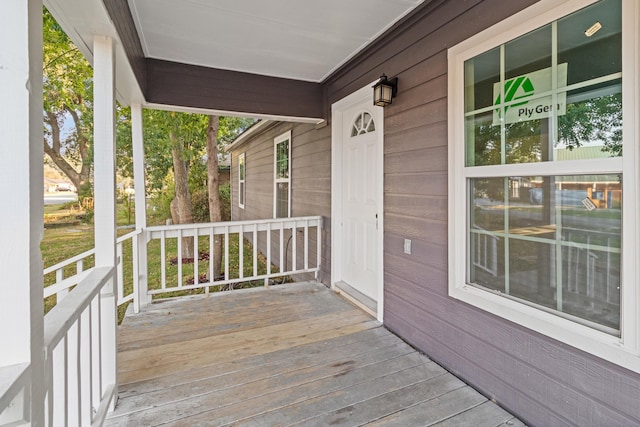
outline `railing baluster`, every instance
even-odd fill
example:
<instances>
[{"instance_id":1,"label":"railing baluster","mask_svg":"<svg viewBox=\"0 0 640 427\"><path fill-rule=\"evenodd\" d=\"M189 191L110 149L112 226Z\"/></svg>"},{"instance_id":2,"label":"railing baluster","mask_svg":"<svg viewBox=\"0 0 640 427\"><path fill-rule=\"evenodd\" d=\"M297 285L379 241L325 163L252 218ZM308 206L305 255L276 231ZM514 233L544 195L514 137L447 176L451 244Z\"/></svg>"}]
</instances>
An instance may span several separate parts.
<instances>
[{"instance_id":1,"label":"railing baluster","mask_svg":"<svg viewBox=\"0 0 640 427\"><path fill-rule=\"evenodd\" d=\"M82 315L76 320L75 327L75 337L76 341L75 344L75 377L75 396L71 395L75 402L75 408L73 416L77 421L77 425L82 425L82 352L80 340L80 335L82 332L82 323L80 322Z\"/></svg>"},{"instance_id":2,"label":"railing baluster","mask_svg":"<svg viewBox=\"0 0 640 427\"><path fill-rule=\"evenodd\" d=\"M242 225L238 234L238 239L239 257L238 255L239 261L239 274L238 276L240 279L244 278L244 239L243 237L244 229Z\"/></svg>"},{"instance_id":3,"label":"railing baluster","mask_svg":"<svg viewBox=\"0 0 640 427\"><path fill-rule=\"evenodd\" d=\"M316 251L317 251L316 258L316 270L315 277L317 281L320 277L321 258L322 254L322 219L318 219L316 227L316 236L317 243L316 241L317 246Z\"/></svg>"},{"instance_id":4,"label":"railing baluster","mask_svg":"<svg viewBox=\"0 0 640 427\"><path fill-rule=\"evenodd\" d=\"M194 234L193 257L193 267L194 281L194 285L200 284L199 283L199 267L198 269L199 253L198 234L197 230L194 230Z\"/></svg>"},{"instance_id":5,"label":"railing baluster","mask_svg":"<svg viewBox=\"0 0 640 427\"><path fill-rule=\"evenodd\" d=\"M293 225L292 232L292 238L293 242L292 247L292 266L291 271L295 272L296 270L297 272L297 226L295 222L295 220Z\"/></svg>"},{"instance_id":6,"label":"railing baluster","mask_svg":"<svg viewBox=\"0 0 640 427\"><path fill-rule=\"evenodd\" d=\"M79 367L80 393L79 400L81 425L86 426L90 425L92 416L91 409L91 383L90 346L90 335L91 331L89 318L90 310L88 306L82 313L78 320L79 334Z\"/></svg>"},{"instance_id":7,"label":"railing baluster","mask_svg":"<svg viewBox=\"0 0 640 427\"><path fill-rule=\"evenodd\" d=\"M258 244L257 224L254 224L253 235L252 239L253 241L253 277L258 276L258 256L257 252Z\"/></svg>"},{"instance_id":8,"label":"railing baluster","mask_svg":"<svg viewBox=\"0 0 640 427\"><path fill-rule=\"evenodd\" d=\"M47 369L45 377L47 381L46 387L47 389L46 395L47 403L47 415L45 423L47 425L54 425L54 400L55 396L54 387L55 382L54 381L54 360L55 350L52 352L47 354L46 369Z\"/></svg>"},{"instance_id":9,"label":"railing baluster","mask_svg":"<svg viewBox=\"0 0 640 427\"><path fill-rule=\"evenodd\" d=\"M279 269L280 273L283 273L286 268L286 265L283 269L284 247L285 246L284 239L284 222L280 220L279 227Z\"/></svg>"},{"instance_id":10,"label":"railing baluster","mask_svg":"<svg viewBox=\"0 0 640 427\"><path fill-rule=\"evenodd\" d=\"M181 288L183 285L182 280L183 276L182 265L183 265L182 260L182 229L178 229L177 251L177 259L178 273L177 271L178 277L178 288Z\"/></svg>"},{"instance_id":11,"label":"railing baluster","mask_svg":"<svg viewBox=\"0 0 640 427\"><path fill-rule=\"evenodd\" d=\"M104 383L103 368L104 362L102 358L103 348L103 337L102 339L103 331L103 318L102 311L103 311L101 298L98 296L95 298L97 306L97 336L93 336L97 341L98 352L96 356L98 361L98 390L99 402L102 398L102 391L104 388Z\"/></svg>"},{"instance_id":12,"label":"railing baluster","mask_svg":"<svg viewBox=\"0 0 640 427\"><path fill-rule=\"evenodd\" d=\"M215 279L214 263L215 251L215 247L214 242L215 244L214 229L211 227L209 235L209 283L213 283ZM210 291L210 287L205 287L205 291L208 297Z\"/></svg>"},{"instance_id":13,"label":"railing baluster","mask_svg":"<svg viewBox=\"0 0 640 427\"><path fill-rule=\"evenodd\" d=\"M65 334L64 343L64 373L65 371L64 380L64 398L63 402L64 408L64 418L66 423L70 422L70 410L69 406L70 402L69 396L70 384L70 376L72 375L69 361L69 352L70 354L69 345L69 331ZM71 424L64 424L69 425Z\"/></svg>"},{"instance_id":14,"label":"railing baluster","mask_svg":"<svg viewBox=\"0 0 640 427\"><path fill-rule=\"evenodd\" d=\"M198 230L194 230L193 235L193 284L196 285L199 283L199 277L200 273L198 270L198 263L200 256L200 251L198 248Z\"/></svg>"},{"instance_id":15,"label":"railing baluster","mask_svg":"<svg viewBox=\"0 0 640 427\"><path fill-rule=\"evenodd\" d=\"M52 413L51 419L54 426L62 426L66 425L66 397L67 371L66 344L62 341L49 355L52 359L51 367L52 387L50 391L52 394Z\"/></svg>"},{"instance_id":16,"label":"railing baluster","mask_svg":"<svg viewBox=\"0 0 640 427\"><path fill-rule=\"evenodd\" d=\"M304 268L306 271L309 267L309 234L308 236L309 230L309 221L305 221L304 232Z\"/></svg>"},{"instance_id":17,"label":"railing baluster","mask_svg":"<svg viewBox=\"0 0 640 427\"><path fill-rule=\"evenodd\" d=\"M69 353L68 376L70 377L69 388L69 398L70 402L69 415L69 425L80 425L80 416L81 404L80 399L81 395L80 372L80 344L79 340L80 336L80 325L77 320L69 330Z\"/></svg>"},{"instance_id":18,"label":"railing baluster","mask_svg":"<svg viewBox=\"0 0 640 427\"><path fill-rule=\"evenodd\" d=\"M266 246L267 254L267 258L266 262L267 266L267 276L265 279L265 287L268 287L269 283L269 278L271 274L271 263L272 265L271 258L271 223L267 223L267 228L266 232L267 242Z\"/></svg>"},{"instance_id":19,"label":"railing baluster","mask_svg":"<svg viewBox=\"0 0 640 427\"><path fill-rule=\"evenodd\" d=\"M160 261L161 263L161 289L164 290L166 289L166 234L164 230L162 230L160 239L161 251Z\"/></svg>"},{"instance_id":20,"label":"railing baluster","mask_svg":"<svg viewBox=\"0 0 640 427\"><path fill-rule=\"evenodd\" d=\"M57 292L56 297L56 303L59 303L69 292L68 287ZM60 283L64 278L64 270L63 268L59 268L56 272L56 283Z\"/></svg>"},{"instance_id":21,"label":"railing baluster","mask_svg":"<svg viewBox=\"0 0 640 427\"><path fill-rule=\"evenodd\" d=\"M91 337L90 341L91 349L91 405L92 409L97 408L101 399L100 364L99 354L100 355L100 328L99 324L100 320L99 310L100 310L99 300L95 298L91 301L90 310L90 315Z\"/></svg>"},{"instance_id":22,"label":"railing baluster","mask_svg":"<svg viewBox=\"0 0 640 427\"><path fill-rule=\"evenodd\" d=\"M229 280L229 225L225 226L225 239L224 244L225 248L225 252L224 256L225 260L225 275L224 273L225 280Z\"/></svg>"},{"instance_id":23,"label":"railing baluster","mask_svg":"<svg viewBox=\"0 0 640 427\"><path fill-rule=\"evenodd\" d=\"M140 311L139 286L140 275L139 256L139 239L137 235L132 238L132 279L133 281L132 286L132 290L134 297L133 301L134 307L134 312L137 313Z\"/></svg>"},{"instance_id":24,"label":"railing baluster","mask_svg":"<svg viewBox=\"0 0 640 427\"><path fill-rule=\"evenodd\" d=\"M117 300L123 299L124 295L124 272L123 247L123 243L117 243L116 247L117 257L117 292L118 290Z\"/></svg>"}]
</instances>

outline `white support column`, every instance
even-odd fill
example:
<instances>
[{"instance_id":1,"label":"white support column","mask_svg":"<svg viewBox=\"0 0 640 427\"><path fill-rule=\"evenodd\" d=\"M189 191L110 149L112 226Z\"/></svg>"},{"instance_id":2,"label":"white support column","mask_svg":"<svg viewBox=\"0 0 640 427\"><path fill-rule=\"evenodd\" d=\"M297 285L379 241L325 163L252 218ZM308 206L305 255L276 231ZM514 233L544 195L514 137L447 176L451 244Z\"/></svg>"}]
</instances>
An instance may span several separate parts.
<instances>
[{"instance_id":1,"label":"white support column","mask_svg":"<svg viewBox=\"0 0 640 427\"><path fill-rule=\"evenodd\" d=\"M32 426L44 426L43 293L42 259L39 246L43 233L43 198L42 33L42 0L2 0L0 16L0 106L0 193L3 199L0 215L0 272L0 368L22 364L31 364L31 410L24 414ZM4 418L1 422L11 422Z\"/></svg>"},{"instance_id":2,"label":"white support column","mask_svg":"<svg viewBox=\"0 0 640 427\"><path fill-rule=\"evenodd\" d=\"M94 36L93 52L94 56L94 188L95 214L94 218L95 236L95 266L116 267L116 190L115 173L116 168L115 145L115 68L113 40L109 37L101 36ZM101 335L102 373L103 395L109 385L116 385L116 330L117 326L116 291L116 274L113 278L113 286L105 287L101 293L102 315L101 321L102 331Z\"/></svg>"},{"instance_id":3,"label":"white support column","mask_svg":"<svg viewBox=\"0 0 640 427\"><path fill-rule=\"evenodd\" d=\"M138 271L137 277L134 277L134 284L137 278L137 287L134 298L134 311L138 313L141 306L143 307L150 303L150 298L148 294L148 275L146 223L146 202L144 142L143 129L143 114L141 104L131 104L132 126L133 161L134 171L135 205L135 213L136 229L143 232L137 236L138 242Z\"/></svg>"}]
</instances>

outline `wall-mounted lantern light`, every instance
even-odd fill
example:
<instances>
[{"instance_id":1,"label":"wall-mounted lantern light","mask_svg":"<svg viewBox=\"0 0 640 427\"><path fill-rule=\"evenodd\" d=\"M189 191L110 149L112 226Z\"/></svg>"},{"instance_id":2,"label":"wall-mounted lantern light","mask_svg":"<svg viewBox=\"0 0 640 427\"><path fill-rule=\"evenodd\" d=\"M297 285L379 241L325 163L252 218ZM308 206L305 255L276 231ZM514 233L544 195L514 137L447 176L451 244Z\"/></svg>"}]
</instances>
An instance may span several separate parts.
<instances>
[{"instance_id":1,"label":"wall-mounted lantern light","mask_svg":"<svg viewBox=\"0 0 640 427\"><path fill-rule=\"evenodd\" d=\"M383 74L378 82L373 86L374 90L374 97L373 102L375 106L379 106L384 107L392 103L392 99L397 93L397 87L398 77L388 80L386 75Z\"/></svg>"}]
</instances>

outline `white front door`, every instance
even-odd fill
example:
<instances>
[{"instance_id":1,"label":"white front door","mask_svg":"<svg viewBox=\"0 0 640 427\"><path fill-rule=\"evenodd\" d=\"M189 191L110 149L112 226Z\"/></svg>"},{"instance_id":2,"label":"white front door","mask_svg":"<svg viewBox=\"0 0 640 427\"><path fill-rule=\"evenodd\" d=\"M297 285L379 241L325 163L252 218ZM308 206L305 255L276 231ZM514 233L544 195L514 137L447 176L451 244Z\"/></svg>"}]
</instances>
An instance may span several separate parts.
<instances>
[{"instance_id":1,"label":"white front door","mask_svg":"<svg viewBox=\"0 0 640 427\"><path fill-rule=\"evenodd\" d=\"M377 201L376 157L377 149L376 124L372 114L359 106L345 112L344 117L348 119L343 124L343 184L342 188L343 224L342 243L343 249L343 281L355 289L373 300L377 300L377 252L378 248L377 235L378 210Z\"/></svg>"},{"instance_id":2,"label":"white front door","mask_svg":"<svg viewBox=\"0 0 640 427\"><path fill-rule=\"evenodd\" d=\"M372 105L372 90L370 85L332 105L332 283L348 296L377 315L378 320L382 321L383 231L382 215L383 205L383 109Z\"/></svg>"}]
</instances>

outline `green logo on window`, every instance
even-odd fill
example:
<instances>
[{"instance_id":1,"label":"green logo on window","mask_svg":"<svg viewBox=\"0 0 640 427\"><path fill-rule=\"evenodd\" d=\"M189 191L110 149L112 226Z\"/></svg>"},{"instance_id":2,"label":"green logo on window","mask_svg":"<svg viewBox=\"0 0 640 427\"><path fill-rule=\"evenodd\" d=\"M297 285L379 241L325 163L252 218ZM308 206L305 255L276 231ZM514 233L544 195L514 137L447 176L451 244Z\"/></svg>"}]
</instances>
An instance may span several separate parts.
<instances>
[{"instance_id":1,"label":"green logo on window","mask_svg":"<svg viewBox=\"0 0 640 427\"><path fill-rule=\"evenodd\" d=\"M493 114L493 124L498 125L502 123L507 124L532 120L548 118L554 115L566 115L566 93L564 89L567 83L567 63L558 64L556 76L557 85L552 85L552 67L538 70L506 80L502 88L500 82L494 83L493 88L494 109Z\"/></svg>"},{"instance_id":2,"label":"green logo on window","mask_svg":"<svg viewBox=\"0 0 640 427\"><path fill-rule=\"evenodd\" d=\"M529 97L534 94L534 86L531 80L528 76L521 76L505 81L504 85L505 103ZM504 108L505 112L510 108L526 105L527 101L513 104ZM501 102L501 94L498 94L496 99L494 105L499 105ZM497 114L501 114L499 110Z\"/></svg>"}]
</instances>

